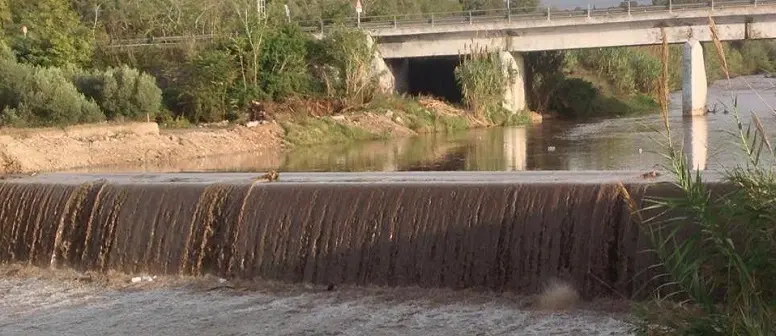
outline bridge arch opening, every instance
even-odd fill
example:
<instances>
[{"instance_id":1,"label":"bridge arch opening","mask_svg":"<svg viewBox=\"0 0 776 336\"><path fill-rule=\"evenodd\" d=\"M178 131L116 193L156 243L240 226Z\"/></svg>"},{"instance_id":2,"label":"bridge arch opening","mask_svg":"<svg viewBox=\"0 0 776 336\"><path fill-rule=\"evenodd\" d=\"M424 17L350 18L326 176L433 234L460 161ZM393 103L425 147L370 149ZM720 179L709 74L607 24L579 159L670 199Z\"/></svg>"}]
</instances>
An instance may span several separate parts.
<instances>
[{"instance_id":1,"label":"bridge arch opening","mask_svg":"<svg viewBox=\"0 0 776 336\"><path fill-rule=\"evenodd\" d=\"M462 102L463 98L462 92L455 78L455 69L460 63L462 59L458 56L445 56L441 57L423 57L396 59L390 60L389 64L396 80L396 88L399 93L404 93L415 96L422 95L428 95L451 103L458 104Z\"/></svg>"}]
</instances>

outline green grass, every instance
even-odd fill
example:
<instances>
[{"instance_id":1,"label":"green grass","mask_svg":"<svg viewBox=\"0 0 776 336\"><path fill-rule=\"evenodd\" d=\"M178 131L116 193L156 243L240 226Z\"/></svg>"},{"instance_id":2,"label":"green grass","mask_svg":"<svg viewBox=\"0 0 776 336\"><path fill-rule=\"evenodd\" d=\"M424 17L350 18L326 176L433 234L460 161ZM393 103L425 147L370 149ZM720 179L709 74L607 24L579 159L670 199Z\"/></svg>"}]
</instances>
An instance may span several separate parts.
<instances>
[{"instance_id":1,"label":"green grass","mask_svg":"<svg viewBox=\"0 0 776 336\"><path fill-rule=\"evenodd\" d=\"M421 133L440 132L454 132L468 129L471 125L465 116L455 116L441 115L421 105L417 99L413 98L398 96L385 96L374 100L368 107L371 111L380 109L393 111L399 117L406 126L414 131Z\"/></svg>"},{"instance_id":2,"label":"green grass","mask_svg":"<svg viewBox=\"0 0 776 336\"><path fill-rule=\"evenodd\" d=\"M352 141L365 140L374 140L387 137L383 134L374 134L360 128L347 125L338 122L330 118L315 118L309 117L281 123L286 133L285 140L289 143L296 146L308 146L322 144L344 143Z\"/></svg>"},{"instance_id":3,"label":"green grass","mask_svg":"<svg viewBox=\"0 0 776 336\"><path fill-rule=\"evenodd\" d=\"M520 126L527 125L531 123L531 119L527 112L513 113L503 108L496 108L488 111L487 116L490 122L498 126Z\"/></svg>"}]
</instances>

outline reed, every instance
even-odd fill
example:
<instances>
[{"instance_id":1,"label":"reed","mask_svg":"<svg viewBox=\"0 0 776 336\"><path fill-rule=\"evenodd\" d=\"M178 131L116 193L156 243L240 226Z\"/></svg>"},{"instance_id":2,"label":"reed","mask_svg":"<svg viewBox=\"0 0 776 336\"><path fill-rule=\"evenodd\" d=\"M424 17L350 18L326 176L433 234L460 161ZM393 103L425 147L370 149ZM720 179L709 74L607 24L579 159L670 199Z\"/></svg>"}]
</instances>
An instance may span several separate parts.
<instances>
[{"instance_id":1,"label":"reed","mask_svg":"<svg viewBox=\"0 0 776 336\"><path fill-rule=\"evenodd\" d=\"M487 117L491 114L498 114L502 108L503 99L511 71L505 71L498 53L491 52L485 48L469 46L469 52L462 56L462 62L455 70L455 76L462 91L464 103L477 117Z\"/></svg>"},{"instance_id":2,"label":"reed","mask_svg":"<svg viewBox=\"0 0 776 336\"><path fill-rule=\"evenodd\" d=\"M677 197L650 198L642 211L658 211L661 215L642 221L644 230L652 240L654 251L662 262L657 266L666 272L660 276L669 279L656 293L655 301L642 305L636 310L640 320L635 331L641 335L774 335L776 316L776 176L772 167L761 160L764 155L774 156L773 148L758 117L751 112L751 122L745 126L736 105L731 108L739 131L737 136L748 159L746 163L724 172L724 180L734 187L728 192L714 192L702 183L702 172L693 170L681 150L672 143L667 106L667 39L663 34L663 75L661 79L661 113L665 130L667 170L675 176L673 184L681 191ZM712 18L709 22L715 48L726 78L730 79L730 70Z\"/></svg>"}]
</instances>

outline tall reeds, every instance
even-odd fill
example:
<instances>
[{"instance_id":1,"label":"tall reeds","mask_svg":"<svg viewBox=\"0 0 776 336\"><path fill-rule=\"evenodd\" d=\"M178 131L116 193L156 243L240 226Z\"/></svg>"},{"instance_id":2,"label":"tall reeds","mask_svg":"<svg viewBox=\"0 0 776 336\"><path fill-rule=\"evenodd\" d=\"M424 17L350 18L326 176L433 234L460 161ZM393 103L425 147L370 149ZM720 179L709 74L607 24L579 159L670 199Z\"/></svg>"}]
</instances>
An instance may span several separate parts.
<instances>
[{"instance_id":1,"label":"tall reeds","mask_svg":"<svg viewBox=\"0 0 776 336\"><path fill-rule=\"evenodd\" d=\"M465 105L478 117L484 117L498 109L502 109L502 104L504 100L504 94L511 72L505 71L498 52L491 52L484 48L469 46L470 50L463 56L460 64L455 70L455 76L461 89Z\"/></svg>"},{"instance_id":2,"label":"tall reeds","mask_svg":"<svg viewBox=\"0 0 776 336\"><path fill-rule=\"evenodd\" d=\"M648 199L648 205L641 211L658 211L661 215L643 221L644 230L652 240L654 250L661 262L658 266L665 271L660 282L668 284L658 290L658 297L653 305L645 305L637 312L641 319L636 332L645 335L776 335L776 225L776 177L772 167L761 160L763 154L774 155L772 146L758 117L753 112L750 125L744 126L736 105L732 106L741 144L747 156L747 163L724 172L724 182L732 186L731 190L711 189L704 184L701 171L693 171L681 149L675 147L671 140L667 98L667 38L663 34L663 74L661 86L661 114L666 133L666 148L667 168L675 177L673 184L680 190L680 196ZM729 81L730 73L714 20L709 18L712 38L724 72Z\"/></svg>"}]
</instances>

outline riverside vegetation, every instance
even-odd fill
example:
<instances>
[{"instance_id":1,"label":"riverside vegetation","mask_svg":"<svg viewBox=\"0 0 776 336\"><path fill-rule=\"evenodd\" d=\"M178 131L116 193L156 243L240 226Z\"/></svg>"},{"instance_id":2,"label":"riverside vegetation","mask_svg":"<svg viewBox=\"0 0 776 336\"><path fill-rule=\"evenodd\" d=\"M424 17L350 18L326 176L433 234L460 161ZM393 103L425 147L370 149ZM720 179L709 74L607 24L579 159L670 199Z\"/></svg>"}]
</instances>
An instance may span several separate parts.
<instances>
[{"instance_id":1,"label":"riverside vegetation","mask_svg":"<svg viewBox=\"0 0 776 336\"><path fill-rule=\"evenodd\" d=\"M472 126L517 124L529 122L525 114L512 115L502 108L498 97L507 80L496 58L486 52L463 58L455 74L464 97L463 105L470 113L441 113L412 97L398 97L381 94L369 69L373 50L360 32L345 28L336 29L321 40L314 39L292 22L322 18L342 19L351 14L351 3L343 0L289 1L293 21L287 23L282 3L269 1L266 19L255 13L255 1L217 0L177 0L167 4L146 0L123 3L101 0L44 0L38 1L0 0L0 125L18 127L59 126L102 121L154 120L167 127L186 127L194 124L245 121L253 101L269 106L292 144L384 137L391 131L370 129L333 119L332 115L391 111L395 116L387 119L419 132L460 130ZM573 118L608 117L657 111L656 84L660 68L659 47L638 47L531 53L526 55L526 77L530 110ZM383 1L365 1L366 15L503 8L502 0L459 0ZM731 72L740 75L773 70L776 44L757 41L726 44ZM108 48L110 40L156 36L214 34L222 37L206 42L192 42L172 47ZM679 87L681 47L670 47L671 88ZM512 1L512 8L534 9L540 4L535 0ZM720 64L706 59L711 79L721 76ZM27 35L20 33L23 25L28 29Z\"/></svg>"},{"instance_id":2,"label":"riverside vegetation","mask_svg":"<svg viewBox=\"0 0 776 336\"><path fill-rule=\"evenodd\" d=\"M638 304L635 311L638 318L634 331L639 335L720 335L763 336L776 334L776 223L776 179L771 162L776 157L771 138L754 112L748 122L735 105L730 108L739 132L735 135L748 159L740 165L725 171L722 179L732 187L728 190L714 190L702 182L702 172L692 169L682 149L673 142L668 117L668 101L664 98L659 100L665 141L666 170L673 174L678 196L649 199L646 207L639 210L634 201L625 195L640 218L643 211L657 210L660 214L656 217L642 218L644 232L650 237L659 260L666 286L660 289L654 301ZM710 50L725 80L730 80L739 54L726 48L718 39L715 23L711 18L709 25L713 39ZM670 70L671 52L664 33L661 60L660 80L657 89L665 98L672 85L672 74ZM731 92L731 100L736 100Z\"/></svg>"}]
</instances>

